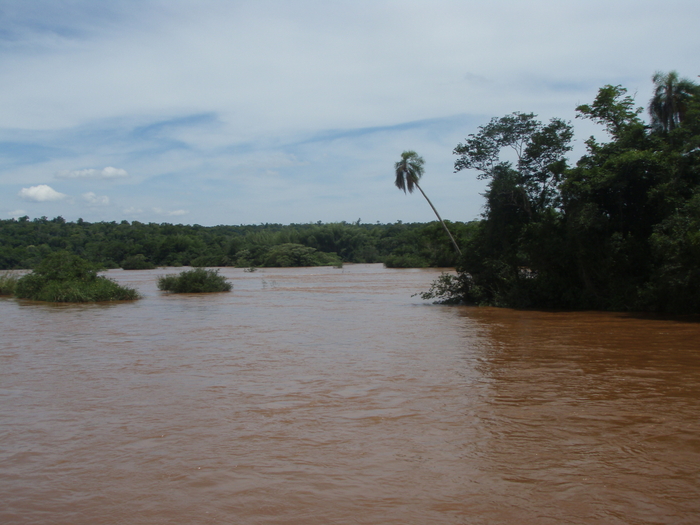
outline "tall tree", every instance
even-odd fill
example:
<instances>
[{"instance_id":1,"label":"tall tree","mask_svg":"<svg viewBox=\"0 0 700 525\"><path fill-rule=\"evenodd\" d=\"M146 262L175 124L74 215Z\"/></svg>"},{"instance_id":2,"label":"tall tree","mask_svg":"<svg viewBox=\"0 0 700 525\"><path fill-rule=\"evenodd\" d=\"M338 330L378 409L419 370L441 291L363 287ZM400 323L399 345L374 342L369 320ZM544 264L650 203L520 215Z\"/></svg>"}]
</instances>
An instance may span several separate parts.
<instances>
[{"instance_id":1,"label":"tall tree","mask_svg":"<svg viewBox=\"0 0 700 525\"><path fill-rule=\"evenodd\" d=\"M403 151L401 160L395 163L395 176L396 174L395 184L399 189L409 193L413 192L415 187L419 190L429 204L444 228L452 242L453 245L458 254L461 255L461 251L454 238L432 203L420 186L418 182L423 175L424 171L423 167L424 163L424 159L418 155L414 150Z\"/></svg>"},{"instance_id":2,"label":"tall tree","mask_svg":"<svg viewBox=\"0 0 700 525\"><path fill-rule=\"evenodd\" d=\"M649 113L651 117L652 127L658 130L671 131L680 125L685 118L689 104L694 94L698 94L698 85L687 79L681 79L675 70L668 73L657 72L651 77L655 87L653 96L649 104Z\"/></svg>"},{"instance_id":3,"label":"tall tree","mask_svg":"<svg viewBox=\"0 0 700 525\"><path fill-rule=\"evenodd\" d=\"M558 191L558 186L566 166L565 154L571 150L572 125L559 119L551 119L550 124L544 125L536 119L534 114L516 112L500 118L493 118L489 124L479 127L478 134L470 134L464 143L458 144L453 153L460 157L455 162L455 172L468 169L476 170L478 179L490 179L490 190L500 192L502 202L510 201L511 205L522 208L528 215L532 216L554 204ZM503 149L513 151L517 157L515 164L501 159L501 153ZM507 188L501 184L506 178L509 182Z\"/></svg>"}]
</instances>

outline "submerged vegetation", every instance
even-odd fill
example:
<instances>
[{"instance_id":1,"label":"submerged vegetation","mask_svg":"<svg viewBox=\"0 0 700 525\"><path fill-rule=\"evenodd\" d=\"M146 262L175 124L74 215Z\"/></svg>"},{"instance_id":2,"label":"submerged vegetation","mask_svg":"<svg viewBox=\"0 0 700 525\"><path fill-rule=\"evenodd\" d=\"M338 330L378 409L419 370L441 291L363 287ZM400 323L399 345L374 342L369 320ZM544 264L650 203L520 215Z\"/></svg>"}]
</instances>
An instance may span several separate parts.
<instances>
[{"instance_id":1,"label":"submerged vegetation","mask_svg":"<svg viewBox=\"0 0 700 525\"><path fill-rule=\"evenodd\" d=\"M200 268L195 268L191 270L184 271L177 275L167 275L158 277L157 285L159 290L177 293L203 293L226 292L232 290L232 284L223 276L219 275L219 270L215 270Z\"/></svg>"},{"instance_id":2,"label":"submerged vegetation","mask_svg":"<svg viewBox=\"0 0 700 525\"><path fill-rule=\"evenodd\" d=\"M122 286L107 277L99 276L96 267L78 256L63 251L47 255L33 272L22 277L17 280L14 287L14 296L21 298L51 302L92 302L134 300L139 298L139 294L134 289Z\"/></svg>"}]
</instances>

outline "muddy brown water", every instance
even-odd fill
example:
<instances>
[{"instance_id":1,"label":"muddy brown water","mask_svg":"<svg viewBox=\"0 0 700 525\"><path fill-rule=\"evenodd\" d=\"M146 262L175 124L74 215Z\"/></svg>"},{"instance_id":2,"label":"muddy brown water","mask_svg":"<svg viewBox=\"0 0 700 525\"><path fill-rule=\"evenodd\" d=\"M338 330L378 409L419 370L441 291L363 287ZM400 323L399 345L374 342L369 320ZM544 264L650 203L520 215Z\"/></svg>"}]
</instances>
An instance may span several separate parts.
<instances>
[{"instance_id":1,"label":"muddy brown water","mask_svg":"<svg viewBox=\"0 0 700 525\"><path fill-rule=\"evenodd\" d=\"M109 277L138 288L145 298L132 304L50 305L4 298L0 300L0 523L7 524L511 524L695 524L700 522L700 323L692 319L666 319L610 313L539 312L431 305L410 294L426 289L438 270L390 270L378 265L347 265L343 268L221 270L235 284L232 294L168 295L156 290L156 276L181 270L108 271Z\"/></svg>"}]
</instances>

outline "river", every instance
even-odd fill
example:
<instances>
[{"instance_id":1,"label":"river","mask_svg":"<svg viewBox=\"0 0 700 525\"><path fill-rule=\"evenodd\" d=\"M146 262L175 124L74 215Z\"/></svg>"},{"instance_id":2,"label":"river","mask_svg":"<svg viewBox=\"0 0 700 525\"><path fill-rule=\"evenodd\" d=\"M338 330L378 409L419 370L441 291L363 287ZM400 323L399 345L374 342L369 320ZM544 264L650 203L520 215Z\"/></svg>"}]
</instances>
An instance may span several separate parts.
<instances>
[{"instance_id":1,"label":"river","mask_svg":"<svg viewBox=\"0 0 700 525\"><path fill-rule=\"evenodd\" d=\"M129 524L583 524L695 524L700 522L700 322L696 319L593 312L550 312L432 305L411 294L426 290L440 270L398 270L376 265L347 265L343 268L221 269L235 286L230 294L172 295L157 291L156 276L181 271L173 268L145 271L110 270L106 275L138 289L145 298L128 304L54 305L0 298L0 523L70 525Z\"/></svg>"}]
</instances>

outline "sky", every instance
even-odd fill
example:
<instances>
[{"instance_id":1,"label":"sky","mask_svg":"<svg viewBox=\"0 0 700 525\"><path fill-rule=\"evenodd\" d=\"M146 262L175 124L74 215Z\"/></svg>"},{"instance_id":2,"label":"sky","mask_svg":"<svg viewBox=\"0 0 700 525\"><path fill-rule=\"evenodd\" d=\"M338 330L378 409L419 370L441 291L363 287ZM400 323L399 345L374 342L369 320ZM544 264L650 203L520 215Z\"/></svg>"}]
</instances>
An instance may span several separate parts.
<instances>
[{"instance_id":1,"label":"sky","mask_svg":"<svg viewBox=\"0 0 700 525\"><path fill-rule=\"evenodd\" d=\"M204 225L360 221L364 223L429 222L436 216L419 193L405 195L394 186L394 164L405 150L416 150L426 161L421 185L445 220L471 221L482 214L484 182L468 171L454 172L454 147L492 119L517 111L535 113L544 123L555 116L571 122L576 130L572 164L586 151L583 143L591 134L605 140L605 133L591 122L575 118L577 105L592 102L600 86L622 84L643 108L651 97L653 72L673 70L695 81L700 73L700 2L665 0L470 1L350 0L221 1L205 0L0 0L0 219L61 216L70 221L132 221Z\"/></svg>"}]
</instances>

